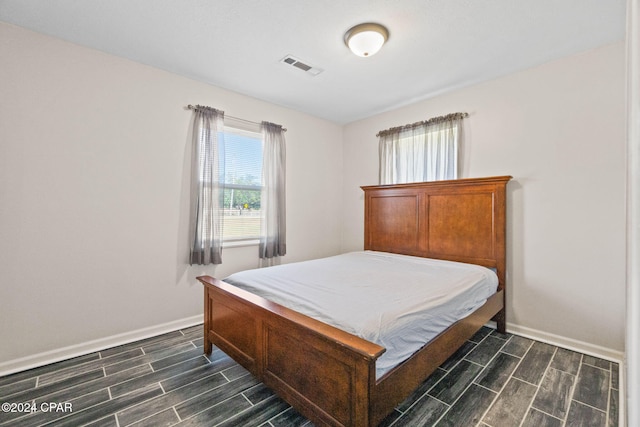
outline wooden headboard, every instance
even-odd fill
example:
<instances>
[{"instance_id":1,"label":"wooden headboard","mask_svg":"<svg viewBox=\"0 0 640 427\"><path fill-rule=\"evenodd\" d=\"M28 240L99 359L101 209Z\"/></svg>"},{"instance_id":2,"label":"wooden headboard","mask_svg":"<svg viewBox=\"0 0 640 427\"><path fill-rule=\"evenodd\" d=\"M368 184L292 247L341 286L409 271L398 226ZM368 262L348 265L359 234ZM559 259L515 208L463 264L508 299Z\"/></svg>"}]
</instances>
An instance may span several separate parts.
<instances>
[{"instance_id":1,"label":"wooden headboard","mask_svg":"<svg viewBox=\"0 0 640 427\"><path fill-rule=\"evenodd\" d=\"M506 231L506 186L512 176L451 180L405 184L361 187L365 193L365 232L364 249L477 264L496 269L501 290L505 285L506 255L505 235Z\"/></svg>"}]
</instances>

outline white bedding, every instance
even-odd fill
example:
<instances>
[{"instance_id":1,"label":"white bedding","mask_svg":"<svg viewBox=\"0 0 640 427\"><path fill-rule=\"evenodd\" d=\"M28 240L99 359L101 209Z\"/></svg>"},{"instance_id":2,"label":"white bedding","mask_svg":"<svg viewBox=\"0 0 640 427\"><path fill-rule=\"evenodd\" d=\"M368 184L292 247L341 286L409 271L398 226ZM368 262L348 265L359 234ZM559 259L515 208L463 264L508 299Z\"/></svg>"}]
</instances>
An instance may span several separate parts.
<instances>
[{"instance_id":1,"label":"white bedding","mask_svg":"<svg viewBox=\"0 0 640 427\"><path fill-rule=\"evenodd\" d=\"M455 321L465 317L487 300L497 290L498 278L492 270L475 265L371 251L361 251L320 259L240 272L229 276L224 281L370 341L385 347L387 351L377 360L376 373L378 378L411 355Z\"/></svg>"}]
</instances>

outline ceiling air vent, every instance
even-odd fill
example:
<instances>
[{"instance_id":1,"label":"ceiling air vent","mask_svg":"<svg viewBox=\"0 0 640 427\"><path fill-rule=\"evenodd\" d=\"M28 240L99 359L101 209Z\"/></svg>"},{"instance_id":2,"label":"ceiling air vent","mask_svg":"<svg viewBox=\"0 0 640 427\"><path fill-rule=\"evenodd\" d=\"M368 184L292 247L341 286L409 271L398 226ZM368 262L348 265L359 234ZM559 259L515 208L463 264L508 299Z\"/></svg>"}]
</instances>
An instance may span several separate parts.
<instances>
[{"instance_id":1,"label":"ceiling air vent","mask_svg":"<svg viewBox=\"0 0 640 427\"><path fill-rule=\"evenodd\" d=\"M285 64L290 65L299 69L310 75L316 76L325 70L319 69L321 68L314 67L303 62L299 59L291 55L288 55L280 61Z\"/></svg>"}]
</instances>

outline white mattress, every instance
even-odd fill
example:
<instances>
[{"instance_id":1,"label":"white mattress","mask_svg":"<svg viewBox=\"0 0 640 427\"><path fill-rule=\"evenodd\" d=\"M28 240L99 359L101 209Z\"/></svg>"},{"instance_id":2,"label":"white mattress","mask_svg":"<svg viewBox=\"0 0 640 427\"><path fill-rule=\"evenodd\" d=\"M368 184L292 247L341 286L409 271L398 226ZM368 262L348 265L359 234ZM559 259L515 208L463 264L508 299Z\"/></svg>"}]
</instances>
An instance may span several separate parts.
<instances>
[{"instance_id":1,"label":"white mattress","mask_svg":"<svg viewBox=\"0 0 640 427\"><path fill-rule=\"evenodd\" d=\"M492 270L476 265L371 251L361 251L320 259L239 272L228 277L224 281L370 341L385 347L387 351L377 360L376 373L378 378L414 353L451 324L469 314L484 303L497 289L498 279Z\"/></svg>"}]
</instances>

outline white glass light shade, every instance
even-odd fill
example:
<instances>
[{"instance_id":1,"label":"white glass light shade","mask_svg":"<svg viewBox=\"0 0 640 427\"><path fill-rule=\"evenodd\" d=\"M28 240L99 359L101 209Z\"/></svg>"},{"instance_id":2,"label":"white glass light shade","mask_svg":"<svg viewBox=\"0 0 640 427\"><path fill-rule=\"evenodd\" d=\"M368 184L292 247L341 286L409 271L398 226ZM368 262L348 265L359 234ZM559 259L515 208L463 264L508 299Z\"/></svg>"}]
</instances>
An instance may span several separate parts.
<instances>
[{"instance_id":1,"label":"white glass light shade","mask_svg":"<svg viewBox=\"0 0 640 427\"><path fill-rule=\"evenodd\" d=\"M345 35L345 42L352 52L357 55L363 57L371 56L378 52L388 38L388 32L386 28L378 24L367 23L358 25L350 29Z\"/></svg>"}]
</instances>

